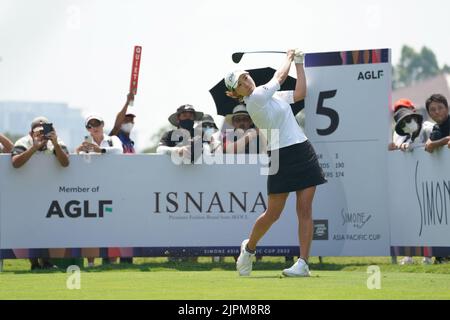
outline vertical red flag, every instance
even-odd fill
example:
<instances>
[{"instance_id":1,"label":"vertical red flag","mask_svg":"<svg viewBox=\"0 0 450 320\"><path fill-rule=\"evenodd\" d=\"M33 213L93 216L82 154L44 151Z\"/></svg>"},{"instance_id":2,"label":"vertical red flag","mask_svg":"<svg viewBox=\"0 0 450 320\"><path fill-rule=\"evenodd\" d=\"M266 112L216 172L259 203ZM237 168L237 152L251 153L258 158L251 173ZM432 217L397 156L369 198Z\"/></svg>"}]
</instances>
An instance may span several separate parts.
<instances>
[{"instance_id":1,"label":"vertical red flag","mask_svg":"<svg viewBox=\"0 0 450 320\"><path fill-rule=\"evenodd\" d=\"M130 85L130 93L136 94L137 92L138 83L139 75L139 71L141 59L142 47L140 46L135 46L134 48L133 59L131 76Z\"/></svg>"}]
</instances>

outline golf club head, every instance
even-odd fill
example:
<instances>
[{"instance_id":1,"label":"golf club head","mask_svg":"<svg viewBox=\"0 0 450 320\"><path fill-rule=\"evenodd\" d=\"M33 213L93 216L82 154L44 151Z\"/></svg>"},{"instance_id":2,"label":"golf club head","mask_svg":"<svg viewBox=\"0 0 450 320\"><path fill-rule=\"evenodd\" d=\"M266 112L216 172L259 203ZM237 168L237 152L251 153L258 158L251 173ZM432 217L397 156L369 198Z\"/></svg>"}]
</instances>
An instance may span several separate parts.
<instances>
[{"instance_id":1,"label":"golf club head","mask_svg":"<svg viewBox=\"0 0 450 320\"><path fill-rule=\"evenodd\" d=\"M238 63L240 62L244 54L244 52L236 52L232 54L232 58L233 62L237 64Z\"/></svg>"}]
</instances>

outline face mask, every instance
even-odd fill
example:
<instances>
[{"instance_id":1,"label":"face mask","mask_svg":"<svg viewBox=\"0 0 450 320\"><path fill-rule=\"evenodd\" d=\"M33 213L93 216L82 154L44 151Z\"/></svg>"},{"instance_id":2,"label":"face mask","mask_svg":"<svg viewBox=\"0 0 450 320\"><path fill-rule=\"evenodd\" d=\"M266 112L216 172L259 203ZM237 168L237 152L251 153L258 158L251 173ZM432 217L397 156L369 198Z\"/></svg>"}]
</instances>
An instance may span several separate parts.
<instances>
[{"instance_id":1,"label":"face mask","mask_svg":"<svg viewBox=\"0 0 450 320\"><path fill-rule=\"evenodd\" d=\"M203 131L204 133L204 135L203 136L205 141L211 141L212 134L213 135L216 131L216 129L214 128L207 128Z\"/></svg>"},{"instance_id":2,"label":"face mask","mask_svg":"<svg viewBox=\"0 0 450 320\"><path fill-rule=\"evenodd\" d=\"M134 126L134 124L132 123L126 123L121 125L121 130L126 133L130 133Z\"/></svg>"},{"instance_id":3,"label":"face mask","mask_svg":"<svg viewBox=\"0 0 450 320\"><path fill-rule=\"evenodd\" d=\"M180 120L179 123L180 128L182 128L190 131L193 130L194 122L194 121L190 119L185 119L187 120Z\"/></svg>"},{"instance_id":4,"label":"face mask","mask_svg":"<svg viewBox=\"0 0 450 320\"><path fill-rule=\"evenodd\" d=\"M417 131L419 127L418 124L415 119L413 119L408 123L409 122L405 122L403 129L404 132L411 135L412 134Z\"/></svg>"}]
</instances>

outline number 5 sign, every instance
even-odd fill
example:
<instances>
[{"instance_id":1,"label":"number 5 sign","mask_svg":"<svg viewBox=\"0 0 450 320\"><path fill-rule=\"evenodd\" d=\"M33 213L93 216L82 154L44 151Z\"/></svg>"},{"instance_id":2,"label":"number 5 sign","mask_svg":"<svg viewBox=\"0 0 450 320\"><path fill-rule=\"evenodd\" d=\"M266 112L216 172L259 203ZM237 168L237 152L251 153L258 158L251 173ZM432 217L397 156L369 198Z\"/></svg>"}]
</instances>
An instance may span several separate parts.
<instances>
[{"instance_id":1,"label":"number 5 sign","mask_svg":"<svg viewBox=\"0 0 450 320\"><path fill-rule=\"evenodd\" d=\"M305 70L308 90L305 102L305 132L312 143L318 155L320 164L328 181L325 185L318 187L315 201L314 218L328 220L329 241L333 242L334 253L344 254L359 252L363 255L389 255L389 228L388 209L386 204L387 194L387 167L386 163L387 143L390 132L389 111L391 88L390 49L316 53L307 54L305 60ZM327 244L322 241L316 241L313 248L320 249Z\"/></svg>"},{"instance_id":2,"label":"number 5 sign","mask_svg":"<svg viewBox=\"0 0 450 320\"><path fill-rule=\"evenodd\" d=\"M380 50L371 50L307 54L305 64L308 89L306 104L307 115L306 128L309 138L315 141L348 140L371 141L385 137L386 132L379 125L388 125L387 116L391 86L391 75L390 52L387 48Z\"/></svg>"}]
</instances>

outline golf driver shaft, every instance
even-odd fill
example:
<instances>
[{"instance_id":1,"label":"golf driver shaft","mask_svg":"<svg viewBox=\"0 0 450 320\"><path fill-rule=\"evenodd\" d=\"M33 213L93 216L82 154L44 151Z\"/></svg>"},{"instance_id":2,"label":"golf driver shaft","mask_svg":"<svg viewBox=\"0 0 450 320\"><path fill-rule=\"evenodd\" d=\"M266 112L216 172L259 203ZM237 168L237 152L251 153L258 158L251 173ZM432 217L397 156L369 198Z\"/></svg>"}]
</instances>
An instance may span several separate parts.
<instances>
[{"instance_id":1,"label":"golf driver shaft","mask_svg":"<svg viewBox=\"0 0 450 320\"><path fill-rule=\"evenodd\" d=\"M286 54L286 51L253 51L251 52L243 52L244 54L257 53L281 53Z\"/></svg>"},{"instance_id":2,"label":"golf driver shaft","mask_svg":"<svg viewBox=\"0 0 450 320\"><path fill-rule=\"evenodd\" d=\"M261 53L281 53L285 54L287 52L283 51L253 51L251 52L239 52L233 53L232 58L233 62L238 63L239 63L242 58L242 57L244 54Z\"/></svg>"}]
</instances>

